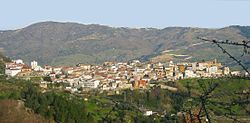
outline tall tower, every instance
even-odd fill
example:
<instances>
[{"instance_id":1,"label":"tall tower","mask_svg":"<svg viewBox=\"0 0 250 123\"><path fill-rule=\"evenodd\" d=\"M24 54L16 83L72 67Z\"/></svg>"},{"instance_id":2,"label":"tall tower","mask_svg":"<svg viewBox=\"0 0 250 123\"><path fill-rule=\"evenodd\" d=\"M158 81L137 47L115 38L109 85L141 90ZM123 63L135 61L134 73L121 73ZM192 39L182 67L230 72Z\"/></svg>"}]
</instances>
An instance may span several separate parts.
<instances>
[{"instance_id":1,"label":"tall tower","mask_svg":"<svg viewBox=\"0 0 250 123\"><path fill-rule=\"evenodd\" d=\"M34 69L38 66L38 63L36 61L32 61L31 64L31 68Z\"/></svg>"},{"instance_id":2,"label":"tall tower","mask_svg":"<svg viewBox=\"0 0 250 123\"><path fill-rule=\"evenodd\" d=\"M214 59L214 64L217 64L217 59Z\"/></svg>"}]
</instances>

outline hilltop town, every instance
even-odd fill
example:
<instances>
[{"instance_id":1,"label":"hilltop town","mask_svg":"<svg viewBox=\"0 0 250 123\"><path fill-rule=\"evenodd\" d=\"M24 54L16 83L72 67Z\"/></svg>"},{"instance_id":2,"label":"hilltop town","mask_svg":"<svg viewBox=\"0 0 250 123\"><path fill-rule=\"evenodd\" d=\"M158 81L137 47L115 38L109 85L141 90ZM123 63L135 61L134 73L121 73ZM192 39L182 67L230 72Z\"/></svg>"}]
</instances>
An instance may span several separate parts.
<instances>
[{"instance_id":1,"label":"hilltop town","mask_svg":"<svg viewBox=\"0 0 250 123\"><path fill-rule=\"evenodd\" d=\"M26 79L38 78L41 87L47 88L48 83L63 83L67 85L63 89L72 92L76 92L94 89L105 90L109 91L109 90L132 89L137 89L139 88L146 89L151 86L154 86L157 82L166 81L172 81L189 78L206 78L228 76L241 76L243 72L237 71L230 71L229 67L224 66L216 60L188 63L189 62L181 63L175 63L172 61L165 63L143 63L138 60L134 60L129 62L106 62L102 65L78 64L74 67L54 67L47 65L43 67L39 66L36 61L32 61L30 66L24 63L20 58L19 60L13 60L10 62L6 63L5 74L11 77L16 77Z\"/></svg>"}]
</instances>

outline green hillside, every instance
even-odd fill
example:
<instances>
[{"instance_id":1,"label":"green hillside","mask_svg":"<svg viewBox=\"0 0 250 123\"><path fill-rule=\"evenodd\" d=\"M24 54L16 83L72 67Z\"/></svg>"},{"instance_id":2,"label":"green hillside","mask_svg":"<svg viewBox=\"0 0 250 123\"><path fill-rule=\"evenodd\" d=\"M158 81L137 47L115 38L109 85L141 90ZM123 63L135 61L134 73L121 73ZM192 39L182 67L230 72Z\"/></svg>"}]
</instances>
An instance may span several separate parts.
<instances>
[{"instance_id":1,"label":"green hillside","mask_svg":"<svg viewBox=\"0 0 250 123\"><path fill-rule=\"evenodd\" d=\"M167 85L177 87L179 90L175 92L154 87L148 90L126 90L122 91L118 94L111 95L107 93L90 92L83 96L70 94L62 91L52 90L42 93L38 85L32 82L28 81L11 78L12 79L7 79L1 75L0 80L0 106L4 107L0 112L0 119L4 119L4 121L9 122L12 118L13 122L22 117L28 118L21 121L32 120L45 122L47 121L54 122L74 122L78 123L87 122L99 122L103 121L112 122L154 122L169 122L182 121L180 116L172 115L182 111L187 111L190 107L190 99L192 99L192 111L200 106L199 96L203 93L202 87L208 88L213 84L218 84L217 88L208 96L210 96L206 104L213 122L233 122L229 119L224 115L233 111L232 116L237 116L238 120L250 121L249 116L250 107L249 107L248 103L242 105L233 103L230 107L226 107L236 100L245 101L245 96L235 94L238 93L249 93L250 88L249 79L245 78L228 78L206 79L188 79L175 82L161 82ZM151 110L160 114L158 115L153 115L149 117L143 116L142 108L143 109ZM16 105L19 105L16 100L24 103L24 106L32 113L27 113L23 108ZM188 96L188 91L187 89L188 85L191 89L191 96ZM2 110L11 112L10 115L1 112ZM14 106L21 108L10 108ZM87 97L88 101L83 99ZM164 118L160 116L164 114ZM216 101L219 105L215 104Z\"/></svg>"},{"instance_id":2,"label":"green hillside","mask_svg":"<svg viewBox=\"0 0 250 123\"><path fill-rule=\"evenodd\" d=\"M168 50L172 50L181 54L192 56L191 61L203 59L208 60L215 58L231 66L235 66L236 64L231 62L231 60L223 56L216 46L197 39L198 36L212 38L236 41L241 41L249 38L249 27L233 26L217 29L196 28L184 27L168 27L163 29L147 28L133 29L135 28L122 28L124 27L116 28L99 25L87 25L75 23L43 22L40 22L17 30L0 31L0 49L6 55L14 59L20 58L28 62L36 60L41 64L64 65L74 65L77 63L101 63L105 61L127 61L133 59L137 59L148 60L153 57L160 55L162 51ZM236 48L225 47L236 56L240 56L242 51ZM245 63L249 66L249 60L245 57L238 57ZM174 60L178 60L178 58L173 57ZM193 45L198 43L200 45Z\"/></svg>"}]
</instances>

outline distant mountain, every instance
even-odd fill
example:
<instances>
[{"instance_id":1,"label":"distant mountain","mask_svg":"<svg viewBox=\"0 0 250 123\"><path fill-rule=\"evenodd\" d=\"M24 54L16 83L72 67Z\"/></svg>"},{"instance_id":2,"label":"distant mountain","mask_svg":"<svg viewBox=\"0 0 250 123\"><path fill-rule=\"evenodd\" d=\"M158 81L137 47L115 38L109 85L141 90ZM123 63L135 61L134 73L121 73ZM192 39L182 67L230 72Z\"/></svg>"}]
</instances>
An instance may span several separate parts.
<instances>
[{"instance_id":1,"label":"distant mountain","mask_svg":"<svg viewBox=\"0 0 250 123\"><path fill-rule=\"evenodd\" d=\"M79 63L101 63L105 61L125 61L133 59L151 60L156 61L158 57L167 56L166 59L181 60L185 59L192 61L197 60L217 58L231 66L235 64L223 54L216 46L196 39L197 36L220 39L225 39L237 41L247 40L250 36L250 27L246 26L231 26L219 29L194 28L184 27L168 27L163 29L147 28L142 28L138 29L132 28L116 28L99 25L87 25L74 23L44 22L40 22L21 29L15 30L0 31L0 48L4 53L4 54L12 58L21 58L28 62L32 60L37 60L41 64L66 65L73 65ZM227 47L234 55L241 55L241 50ZM242 58L245 63L249 63L249 59L244 57ZM186 55L188 58L179 57L179 55ZM164 57L159 60L165 60ZM171 50L164 53L161 52Z\"/></svg>"}]
</instances>

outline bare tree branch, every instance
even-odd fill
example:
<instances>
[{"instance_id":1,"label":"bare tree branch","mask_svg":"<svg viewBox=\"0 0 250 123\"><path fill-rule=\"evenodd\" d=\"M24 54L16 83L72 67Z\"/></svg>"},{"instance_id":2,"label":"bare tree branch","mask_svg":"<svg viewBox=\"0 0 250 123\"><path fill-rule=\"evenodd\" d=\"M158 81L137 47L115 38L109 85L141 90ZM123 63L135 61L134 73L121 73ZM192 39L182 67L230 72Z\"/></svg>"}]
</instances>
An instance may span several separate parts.
<instances>
[{"instance_id":1,"label":"bare tree branch","mask_svg":"<svg viewBox=\"0 0 250 123\"><path fill-rule=\"evenodd\" d=\"M207 41L211 42L215 44L221 49L223 53L227 54L229 57L230 58L234 60L234 61L238 63L238 65L240 65L248 74L249 75L250 75L250 71L249 73L247 66L246 68L242 63L241 60L239 60L236 58L223 48L220 44L226 44L238 46L243 46L244 50L244 52L249 53L247 50L249 47L250 49L249 43L250 45L250 41L242 41L243 43L232 42L226 41L228 40L224 41L212 40L204 38L202 38L198 37L198 39L205 41Z\"/></svg>"}]
</instances>

